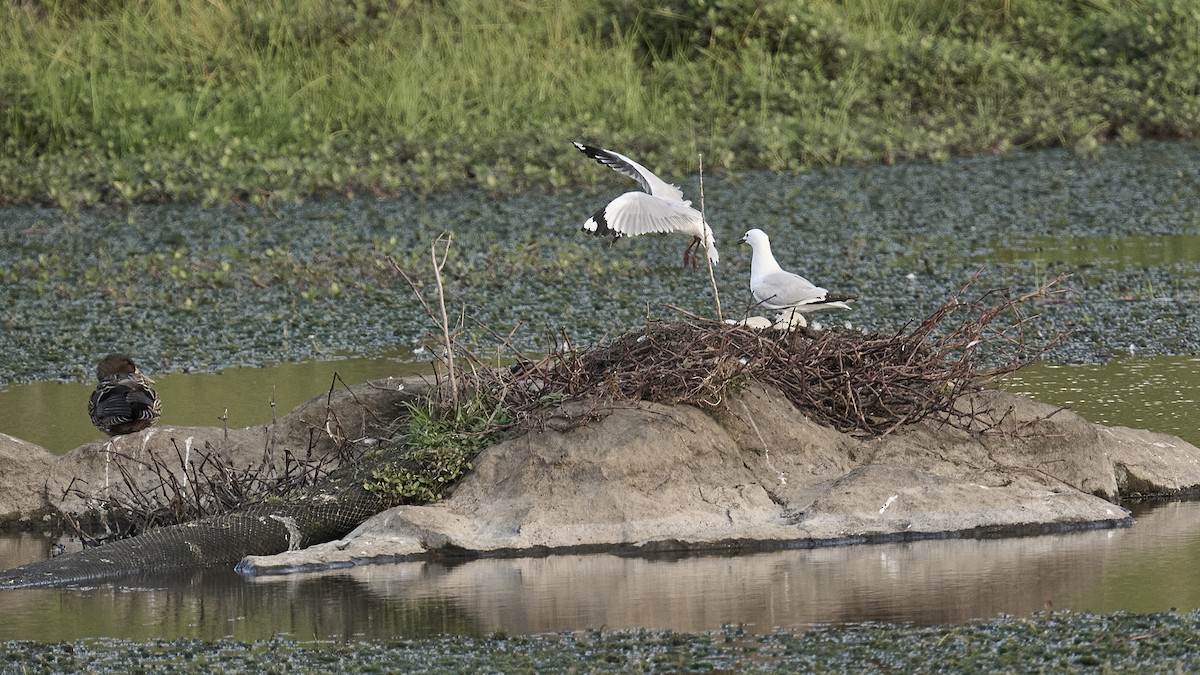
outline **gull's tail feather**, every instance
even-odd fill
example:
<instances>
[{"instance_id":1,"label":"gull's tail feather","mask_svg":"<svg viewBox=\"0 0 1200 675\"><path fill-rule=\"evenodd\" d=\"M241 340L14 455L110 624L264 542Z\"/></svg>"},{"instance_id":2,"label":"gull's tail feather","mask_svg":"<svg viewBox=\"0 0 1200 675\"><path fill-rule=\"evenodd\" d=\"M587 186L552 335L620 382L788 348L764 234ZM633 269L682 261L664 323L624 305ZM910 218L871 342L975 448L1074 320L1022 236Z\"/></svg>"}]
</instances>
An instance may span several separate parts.
<instances>
[{"instance_id":1,"label":"gull's tail feather","mask_svg":"<svg viewBox=\"0 0 1200 675\"><path fill-rule=\"evenodd\" d=\"M708 258L714 265L719 263L720 258L715 245L715 239L710 228L707 223L704 223L704 232L705 236L704 241L707 251Z\"/></svg>"}]
</instances>

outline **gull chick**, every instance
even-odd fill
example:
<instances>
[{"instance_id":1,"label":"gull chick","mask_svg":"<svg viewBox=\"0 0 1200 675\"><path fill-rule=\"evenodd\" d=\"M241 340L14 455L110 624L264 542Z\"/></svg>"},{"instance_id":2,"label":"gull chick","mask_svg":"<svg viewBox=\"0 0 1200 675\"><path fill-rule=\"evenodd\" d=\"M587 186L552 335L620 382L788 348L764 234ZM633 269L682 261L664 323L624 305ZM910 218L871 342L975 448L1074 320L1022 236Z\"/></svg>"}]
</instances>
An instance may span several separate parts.
<instances>
[{"instance_id":1,"label":"gull chick","mask_svg":"<svg viewBox=\"0 0 1200 675\"><path fill-rule=\"evenodd\" d=\"M594 214L584 223L582 230L598 236L636 236L649 233L678 233L692 236L693 240L684 253L684 267L691 263L693 269L698 266L700 246L706 247L708 259L714 264L720 262L712 232L701 213L693 208L677 186L665 182L641 165L621 154L574 141L574 146L589 157L637 181L644 192L632 191L619 196Z\"/></svg>"},{"instance_id":2,"label":"gull chick","mask_svg":"<svg viewBox=\"0 0 1200 675\"><path fill-rule=\"evenodd\" d=\"M759 229L750 229L739 243L748 243L752 248L750 289L756 302L766 309L781 312L781 317L789 327L793 326L804 327L808 324L802 313L831 308L850 309L847 302L855 300L855 296L831 293L824 288L815 285L802 276L783 270L773 256L767 234Z\"/></svg>"},{"instance_id":3,"label":"gull chick","mask_svg":"<svg viewBox=\"0 0 1200 675\"><path fill-rule=\"evenodd\" d=\"M88 408L89 417L96 427L110 436L129 434L148 428L156 423L161 413L161 401L152 387L154 381L142 374L130 357L124 354L110 354L101 361L97 369L98 385L89 399Z\"/></svg>"}]
</instances>

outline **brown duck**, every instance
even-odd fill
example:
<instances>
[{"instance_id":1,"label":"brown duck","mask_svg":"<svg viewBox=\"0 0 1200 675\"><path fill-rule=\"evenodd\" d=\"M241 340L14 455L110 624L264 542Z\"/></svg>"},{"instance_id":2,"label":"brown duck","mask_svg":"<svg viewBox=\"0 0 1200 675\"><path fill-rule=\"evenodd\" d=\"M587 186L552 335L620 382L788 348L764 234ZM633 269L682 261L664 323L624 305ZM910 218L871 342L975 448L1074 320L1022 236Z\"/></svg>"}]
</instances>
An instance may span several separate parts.
<instances>
[{"instance_id":1,"label":"brown duck","mask_svg":"<svg viewBox=\"0 0 1200 675\"><path fill-rule=\"evenodd\" d=\"M142 374L130 357L124 354L110 354L103 359L97 368L98 385L91 396L88 405L88 415L96 427L110 436L122 435L138 432L155 424L161 413L161 402L153 387L154 381Z\"/></svg>"}]
</instances>

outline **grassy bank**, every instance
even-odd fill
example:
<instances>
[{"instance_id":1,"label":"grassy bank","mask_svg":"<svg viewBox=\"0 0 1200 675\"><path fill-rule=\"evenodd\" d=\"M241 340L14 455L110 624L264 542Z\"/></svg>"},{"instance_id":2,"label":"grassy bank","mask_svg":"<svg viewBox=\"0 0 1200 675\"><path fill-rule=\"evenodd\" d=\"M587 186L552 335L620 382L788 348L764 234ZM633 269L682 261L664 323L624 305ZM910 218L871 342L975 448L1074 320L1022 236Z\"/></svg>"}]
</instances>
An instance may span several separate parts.
<instances>
[{"instance_id":1,"label":"grassy bank","mask_svg":"<svg viewBox=\"0 0 1200 675\"><path fill-rule=\"evenodd\" d=\"M1200 7L1180 0L1041 2L1037 0L819 0L550 1L454 0L256 0L244 3L149 1L30 0L0 4L6 38L0 44L0 203L48 203L66 206L182 200L210 202L287 200L321 195L439 190L469 185L510 192L596 179L595 167L577 157L568 140L597 140L677 173L694 170L699 151L710 170L753 168L784 170L810 165L907 160L1061 144L1089 150L1102 143L1152 137L1193 137L1200 133Z\"/></svg>"}]
</instances>

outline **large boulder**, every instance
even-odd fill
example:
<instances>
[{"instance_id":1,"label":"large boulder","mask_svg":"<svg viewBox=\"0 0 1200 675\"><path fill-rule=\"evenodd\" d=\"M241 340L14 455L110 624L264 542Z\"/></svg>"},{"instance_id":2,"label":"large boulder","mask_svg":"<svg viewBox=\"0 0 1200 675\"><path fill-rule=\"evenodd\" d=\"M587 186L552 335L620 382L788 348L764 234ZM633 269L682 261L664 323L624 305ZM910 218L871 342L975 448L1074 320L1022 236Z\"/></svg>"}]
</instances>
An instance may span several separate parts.
<instances>
[{"instance_id":1,"label":"large boulder","mask_svg":"<svg viewBox=\"0 0 1200 675\"><path fill-rule=\"evenodd\" d=\"M1022 534L1131 524L1127 512L1110 501L1132 492L1170 494L1200 486L1200 450L1180 439L1142 431L1094 425L1070 412L995 391L961 399L977 413L977 427L966 431L930 419L877 438L859 438L814 424L775 390L755 385L725 403L722 414L713 416L691 406L644 403L578 403L565 407L544 426L485 450L449 499L434 505L397 507L375 516L342 540L280 555L246 558L240 568L248 573L269 574L409 558L433 553L532 554L555 551L739 549L908 539L952 535Z\"/></svg>"},{"instance_id":2,"label":"large boulder","mask_svg":"<svg viewBox=\"0 0 1200 675\"><path fill-rule=\"evenodd\" d=\"M1121 526L1132 522L1114 500L1134 494L1177 494L1200 486L1200 449L1178 438L1132 429L1094 425L1067 410L995 391L961 398L961 405L976 412L974 428L964 429L929 420L871 438L842 433L810 421L777 390L755 385L728 399L716 415L685 405L595 400L565 404L543 426L484 450L449 499L435 505L398 507L378 514L342 540L280 555L246 558L242 570L263 574L441 554L532 554L550 551L643 551L770 548L962 535L1026 534L1072 528ZM164 470L182 479L181 463L203 455L236 468L254 466L269 456L279 463L285 451L309 458L331 453L338 444L385 435L407 401L430 392L423 380L379 380L317 397L270 425L240 429L158 427L108 442L89 443L60 458L21 440L0 435L0 514L11 520L47 517L57 511L85 515L127 482L145 490L161 481Z\"/></svg>"}]
</instances>

